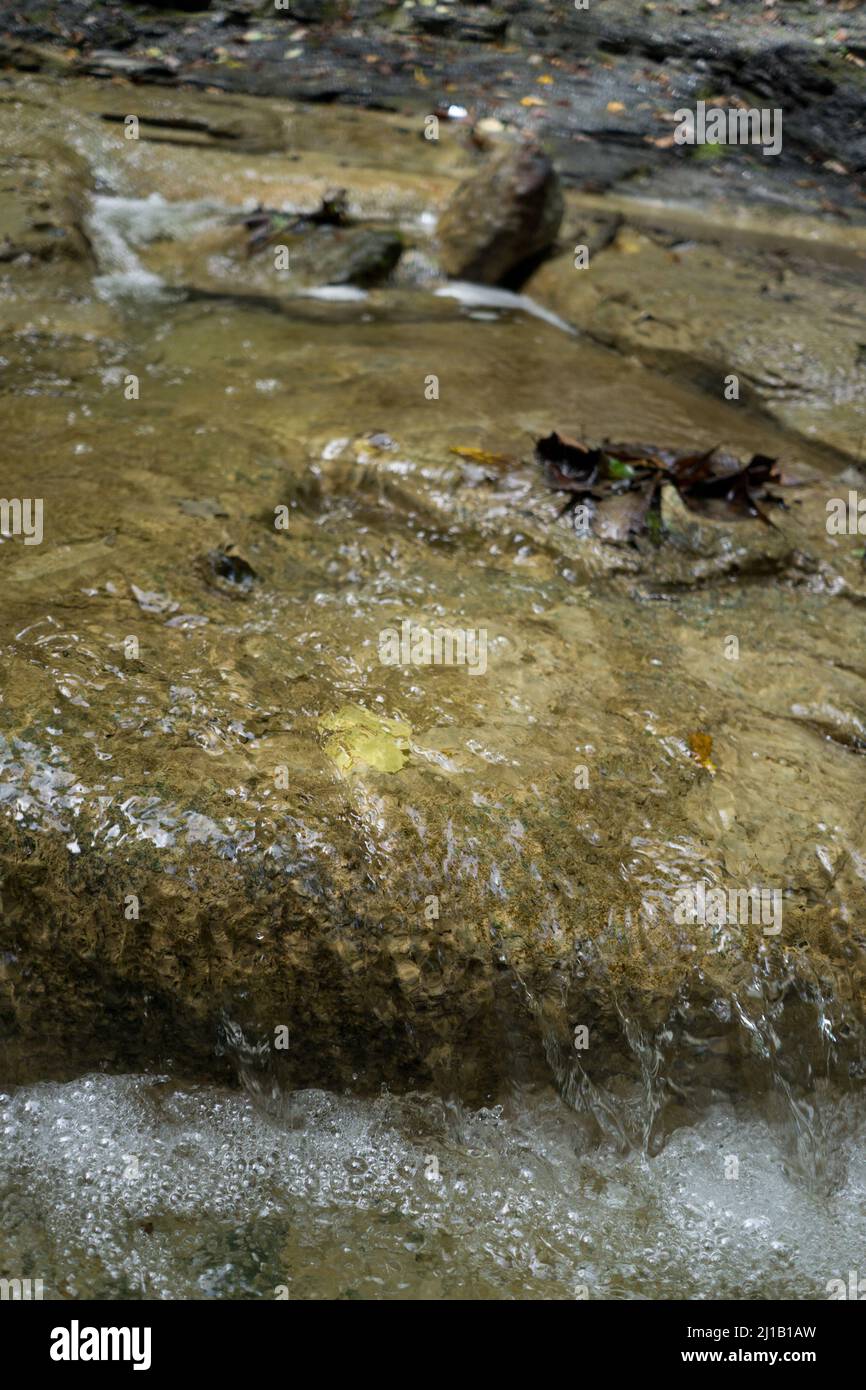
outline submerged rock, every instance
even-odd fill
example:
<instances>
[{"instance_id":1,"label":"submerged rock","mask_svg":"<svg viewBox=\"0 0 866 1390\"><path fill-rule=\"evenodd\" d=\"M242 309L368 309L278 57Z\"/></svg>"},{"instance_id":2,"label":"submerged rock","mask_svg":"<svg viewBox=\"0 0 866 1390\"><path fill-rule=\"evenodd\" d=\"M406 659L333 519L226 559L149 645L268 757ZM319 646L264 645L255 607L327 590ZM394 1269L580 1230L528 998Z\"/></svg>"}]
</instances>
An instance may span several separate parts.
<instances>
[{"instance_id":1,"label":"submerged rock","mask_svg":"<svg viewBox=\"0 0 866 1390\"><path fill-rule=\"evenodd\" d=\"M213 550L200 560L200 570L206 582L213 588L231 598L245 598L249 596L258 577L255 571L243 557L232 553L228 550Z\"/></svg>"},{"instance_id":2,"label":"submerged rock","mask_svg":"<svg viewBox=\"0 0 866 1390\"><path fill-rule=\"evenodd\" d=\"M490 284L501 284L520 274L521 268L554 244L563 215L563 199L557 175L548 156L533 142L497 153L481 171L460 185L438 221L441 268L450 276Z\"/></svg>"},{"instance_id":3,"label":"submerged rock","mask_svg":"<svg viewBox=\"0 0 866 1390\"><path fill-rule=\"evenodd\" d=\"M370 286L386 279L399 260L403 248L400 236L392 230L353 225L349 212L349 198L345 188L326 192L319 208L310 214L292 214L270 209L258 209L244 219L249 235L248 249L250 253L265 253L284 247L288 254L292 273L304 283L314 284Z\"/></svg>"},{"instance_id":4,"label":"submerged rock","mask_svg":"<svg viewBox=\"0 0 866 1390\"><path fill-rule=\"evenodd\" d=\"M190 432L187 453L150 444L133 416L97 461L102 499L118 532L113 544L77 549L56 533L44 550L4 544L3 706L0 710L0 1011L3 1079L148 1068L223 1079L227 1057L286 1086L430 1087L476 1099L497 1095L512 1078L553 1079L570 1102L591 1108L600 1089L638 1086L648 1052L665 1059L652 1099L653 1124L710 1093L771 1079L778 1037L797 1085L822 1061L827 1018L838 1038L838 1069L854 1063L862 1040L864 970L854 927L864 904L856 850L861 757L832 711L856 720L860 678L831 661L843 644L849 610L840 596L761 584L743 587L720 617L704 595L685 595L677 607L636 602L613 584L567 578L587 543L532 516L551 501L545 489L472 486L445 446L425 458L382 434L312 444L292 469L250 462L249 438L219 424L220 448ZM245 607L227 604L184 560L221 516L186 515L176 504L192 476L209 492L220 478L241 546L269 576L265 586L232 565L227 584L248 581ZM381 663L381 631L417 614L426 594L430 622L484 628L488 666L482 680L458 665ZM781 935L767 938L757 917L727 926L677 922L674 893L703 880L742 891L758 881L785 896ZM204 317L215 411L227 382L238 383L233 324ZM270 349L297 367L334 336L297 329L281 319ZM62 477L39 479L54 524L77 504ZM295 504L289 544L263 513L263 497ZM713 772L692 756L697 719L713 736ZM128 447L137 451L136 491L131 494L113 460ZM340 376L322 399L344 419L350 385ZM792 536L802 544L822 520L817 497ZM175 402L172 379L154 386L153 420ZM739 662L725 660L723 641L732 629L743 636ZM206 625L175 627L172 612L200 614ZM135 573L137 608L114 579ZM391 363L380 367L388 399L396 393ZM429 325L424 350L448 341ZM354 400L369 410L370 375ZM588 1029L589 1049L576 1049L576 1029Z\"/></svg>"},{"instance_id":5,"label":"submerged rock","mask_svg":"<svg viewBox=\"0 0 866 1390\"><path fill-rule=\"evenodd\" d=\"M315 227L311 231L286 238L292 270L305 284L372 286L386 279L399 261L402 251L402 240L396 232L364 227Z\"/></svg>"}]
</instances>

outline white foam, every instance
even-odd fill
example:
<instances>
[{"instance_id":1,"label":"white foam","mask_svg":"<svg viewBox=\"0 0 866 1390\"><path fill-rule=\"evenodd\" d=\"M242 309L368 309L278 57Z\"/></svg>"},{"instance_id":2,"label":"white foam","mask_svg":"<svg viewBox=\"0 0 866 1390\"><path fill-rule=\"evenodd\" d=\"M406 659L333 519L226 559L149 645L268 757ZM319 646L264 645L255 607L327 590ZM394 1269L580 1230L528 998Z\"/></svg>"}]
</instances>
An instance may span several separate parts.
<instances>
[{"instance_id":1,"label":"white foam","mask_svg":"<svg viewBox=\"0 0 866 1390\"><path fill-rule=\"evenodd\" d=\"M576 329L551 311L538 304L530 297L499 288L461 281L452 281L436 290L435 294L440 297L450 297L469 307L517 310L544 321L572 336L576 336Z\"/></svg>"},{"instance_id":2,"label":"white foam","mask_svg":"<svg viewBox=\"0 0 866 1390\"><path fill-rule=\"evenodd\" d=\"M99 271L94 282L97 293L103 298L126 297L159 298L166 288L164 279L143 265L136 249L158 239L174 239L188 235L210 224L221 211L212 204L202 201L172 203L155 193L146 198L119 197L95 195L87 221L87 228L96 257Z\"/></svg>"},{"instance_id":3,"label":"white foam","mask_svg":"<svg viewBox=\"0 0 866 1390\"><path fill-rule=\"evenodd\" d=\"M363 1099L311 1090L296 1093L267 1115L242 1094L206 1087L178 1087L154 1077L94 1075L69 1084L41 1083L0 1096L0 1184L4 1213L0 1258L5 1274L45 1279L46 1297L271 1298L282 1284L293 1298L576 1298L583 1285L591 1298L827 1299L827 1282L863 1265L866 1242L866 1127L861 1100L823 1097L826 1152L837 1170L830 1194L821 1195L786 1168L773 1128L749 1107L718 1106L673 1134L657 1158L586 1145L576 1116L551 1092L515 1093L507 1106L472 1111L421 1094ZM739 1156L736 1181L729 1178L730 1155Z\"/></svg>"},{"instance_id":4,"label":"white foam","mask_svg":"<svg viewBox=\"0 0 866 1390\"><path fill-rule=\"evenodd\" d=\"M313 298L321 300L339 302L343 301L350 302L357 302L366 300L368 296L367 292L361 288L349 285L325 285L323 286L313 287L298 291L299 296Z\"/></svg>"}]
</instances>

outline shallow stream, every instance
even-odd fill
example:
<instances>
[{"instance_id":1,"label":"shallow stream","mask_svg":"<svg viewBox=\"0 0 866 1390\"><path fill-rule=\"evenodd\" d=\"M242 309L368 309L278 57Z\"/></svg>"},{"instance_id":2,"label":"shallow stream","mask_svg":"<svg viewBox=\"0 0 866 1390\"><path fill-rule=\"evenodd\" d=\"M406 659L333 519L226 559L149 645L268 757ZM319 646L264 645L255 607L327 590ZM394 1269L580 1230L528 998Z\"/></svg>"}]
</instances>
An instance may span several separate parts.
<instances>
[{"instance_id":1,"label":"shallow stream","mask_svg":"<svg viewBox=\"0 0 866 1390\"><path fill-rule=\"evenodd\" d=\"M0 1274L44 1279L48 1298L827 1298L827 1282L866 1267L866 1113L862 1093L863 747L862 608L842 594L857 579L856 538L839 546L837 568L791 570L723 543L713 566L694 556L662 580L626 549L581 551L528 464L534 440L551 431L795 456L826 478L828 451L586 338L548 305L439 283L425 239L462 154L444 151L434 178L391 116L317 111L318 157L305 153L302 172L278 153L143 142L132 150L97 114L107 88L83 83L63 87L63 134L91 170L86 222L94 263L2 266L4 491L46 497L46 546L0 545L5 601L0 795L22 833L61 828L72 856L88 845L208 846L227 860L270 846L286 826L270 792L274 764L287 763L306 790L291 827L314 850L332 853L312 803L349 825L375 880L399 849L395 803L382 783L342 780L308 753L322 711L356 701L411 724L413 760L401 793L418 835L416 886L423 899L448 798L476 807L482 848L450 828L447 886L482 875L491 898L525 900L553 952L567 931L564 902L608 872L621 896L586 926L616 981L624 906L705 874L714 882L777 884L805 926L762 955L764 979L749 978L730 940L666 941L671 958L701 952L698 976L734 1033L712 1036L705 999L654 1021L621 1012L623 1063L593 1089L573 1068L574 979L530 1000L540 1045L487 1100L377 1087L375 1063L364 1060L362 1094L246 1080L246 1090L190 1082L184 1060L161 1075L99 1075L84 1035L68 1041L74 1079L42 1080L38 1070L0 1096ZM336 175L353 187L357 214L398 224L413 244L392 284L372 291L238 279L240 261L218 241L227 215L265 197L310 208ZM385 673L375 660L378 630L406 615L490 630L488 680L454 669ZM609 762L613 801L557 804L547 844L533 816L593 758ZM697 1099L676 1088L695 1058L728 1055L733 1034L748 1060L734 1095L712 1077ZM25 138L59 128L57 89L25 81L15 115ZM202 555L239 553L258 579L241 603L202 570ZM648 996L668 977L651 916L643 961ZM712 731L716 770L697 767L686 740L698 728ZM450 453L454 446L517 459L503 475ZM523 989L522 958L503 927L502 968ZM523 806L532 865L515 889ZM143 633L141 663L125 668L121 648L129 632ZM253 101L300 132L309 116ZM40 1026L62 1052L65 1035L48 1010ZM288 539L269 523L280 504L292 513ZM736 670L723 653L732 632L743 649ZM176 116L203 101L171 95Z\"/></svg>"}]
</instances>

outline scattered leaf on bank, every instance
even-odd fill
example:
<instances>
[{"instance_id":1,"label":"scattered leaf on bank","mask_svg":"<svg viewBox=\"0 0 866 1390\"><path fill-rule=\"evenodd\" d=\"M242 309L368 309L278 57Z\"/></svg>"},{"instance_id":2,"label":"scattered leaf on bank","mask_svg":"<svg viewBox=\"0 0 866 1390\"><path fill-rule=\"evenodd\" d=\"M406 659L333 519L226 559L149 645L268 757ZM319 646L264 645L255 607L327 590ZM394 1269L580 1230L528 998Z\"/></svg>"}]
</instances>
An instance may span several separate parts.
<instances>
[{"instance_id":1,"label":"scattered leaf on bank","mask_svg":"<svg viewBox=\"0 0 866 1390\"><path fill-rule=\"evenodd\" d=\"M706 770L715 775L717 769L711 758L713 747L713 737L704 732L697 731L689 734L687 738L687 743L692 757Z\"/></svg>"},{"instance_id":2,"label":"scattered leaf on bank","mask_svg":"<svg viewBox=\"0 0 866 1390\"><path fill-rule=\"evenodd\" d=\"M538 98L533 96L526 96L521 99L520 104L525 107L542 107L547 106L545 102Z\"/></svg>"},{"instance_id":3,"label":"scattered leaf on bank","mask_svg":"<svg viewBox=\"0 0 866 1390\"><path fill-rule=\"evenodd\" d=\"M624 111L625 107L623 103L618 101L610 101L607 103L606 110L610 113L619 113Z\"/></svg>"},{"instance_id":4,"label":"scattered leaf on bank","mask_svg":"<svg viewBox=\"0 0 866 1390\"><path fill-rule=\"evenodd\" d=\"M594 482L603 455L601 450L593 449L570 436L554 431L549 435L539 440L536 445L536 456L544 466L551 486L563 490L575 490L580 485Z\"/></svg>"},{"instance_id":5,"label":"scattered leaf on bank","mask_svg":"<svg viewBox=\"0 0 866 1390\"><path fill-rule=\"evenodd\" d=\"M347 772L360 763L381 772L394 773L400 771L406 763L412 729L408 723L379 716L359 705L347 704L335 712L318 718L318 727L326 736L323 746L325 752L342 772Z\"/></svg>"}]
</instances>

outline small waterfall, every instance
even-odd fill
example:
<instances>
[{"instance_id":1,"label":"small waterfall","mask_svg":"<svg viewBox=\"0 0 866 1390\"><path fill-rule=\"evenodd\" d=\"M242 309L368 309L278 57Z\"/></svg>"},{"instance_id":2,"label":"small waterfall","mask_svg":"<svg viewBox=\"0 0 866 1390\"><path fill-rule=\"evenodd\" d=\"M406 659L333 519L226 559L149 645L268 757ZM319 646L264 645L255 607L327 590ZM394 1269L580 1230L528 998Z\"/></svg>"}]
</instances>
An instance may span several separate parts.
<instances>
[{"instance_id":1,"label":"small waterfall","mask_svg":"<svg viewBox=\"0 0 866 1390\"><path fill-rule=\"evenodd\" d=\"M178 239L209 225L220 213L220 209L205 201L169 202L160 195L153 193L145 198L95 195L87 222L87 228L99 267L95 287L100 296L107 299L126 297L150 299L161 297L167 290L165 281L143 264L137 249L153 241Z\"/></svg>"}]
</instances>

